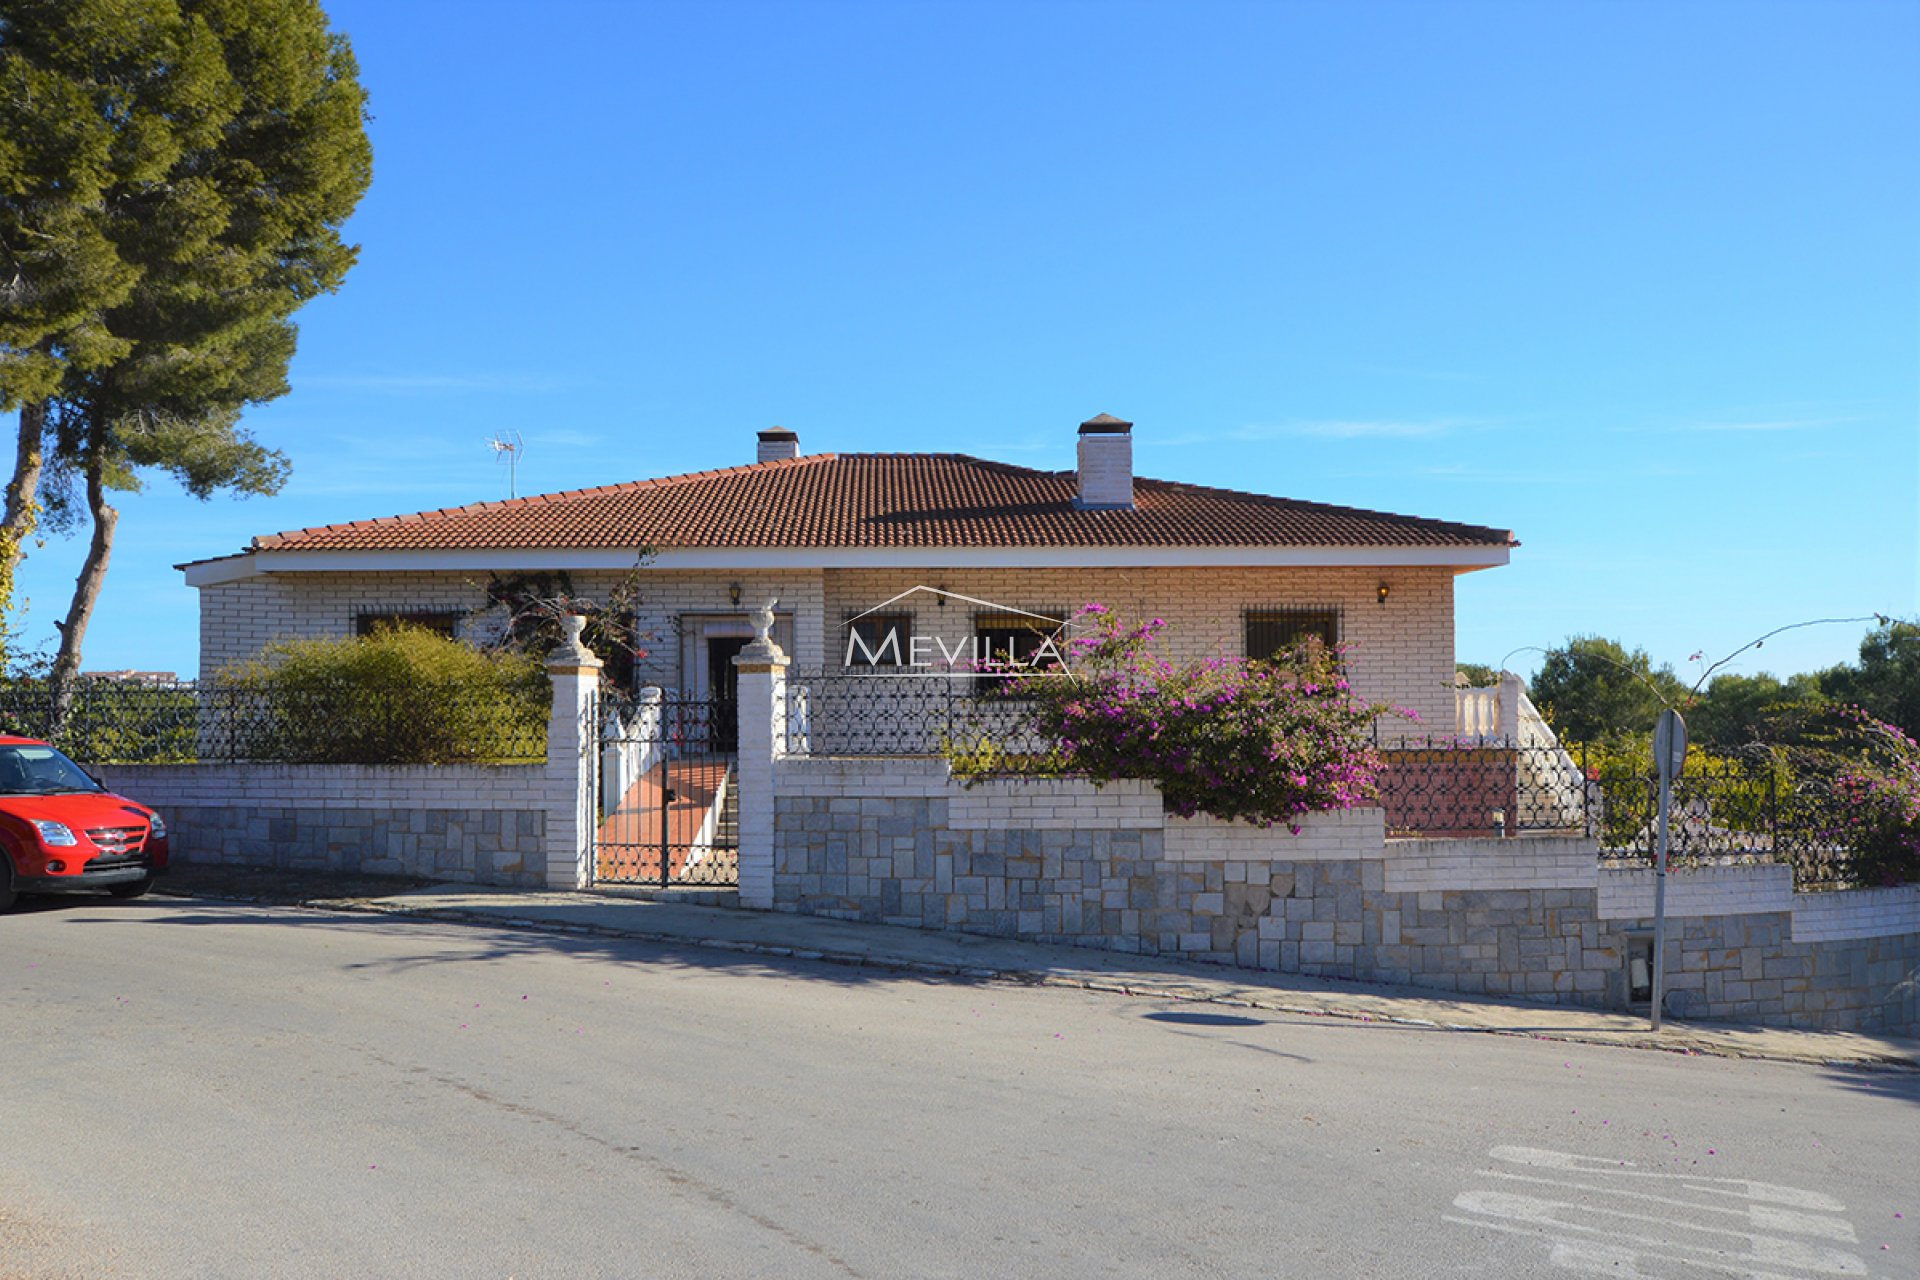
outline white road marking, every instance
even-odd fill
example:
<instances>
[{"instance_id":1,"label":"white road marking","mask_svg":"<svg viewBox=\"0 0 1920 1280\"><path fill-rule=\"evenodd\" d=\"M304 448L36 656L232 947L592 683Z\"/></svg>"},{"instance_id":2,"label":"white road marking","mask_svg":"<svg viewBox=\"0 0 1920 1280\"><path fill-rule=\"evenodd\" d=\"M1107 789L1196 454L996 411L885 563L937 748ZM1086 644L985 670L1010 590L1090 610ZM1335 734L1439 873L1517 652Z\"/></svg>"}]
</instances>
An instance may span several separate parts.
<instances>
[{"instance_id":1,"label":"white road marking","mask_svg":"<svg viewBox=\"0 0 1920 1280\"><path fill-rule=\"evenodd\" d=\"M1446 1221L1547 1241L1550 1261L1556 1269L1642 1280L1706 1273L1746 1277L1750 1280L1809 1280L1813 1277L1870 1275L1861 1257L1826 1242L1855 1245L1859 1239L1842 1203L1821 1192L1746 1179L1642 1169L1629 1162L1526 1147L1501 1146L1489 1152L1493 1160L1510 1167L1481 1169L1479 1176L1497 1184L1463 1190L1452 1206L1466 1216L1444 1215Z\"/></svg>"}]
</instances>

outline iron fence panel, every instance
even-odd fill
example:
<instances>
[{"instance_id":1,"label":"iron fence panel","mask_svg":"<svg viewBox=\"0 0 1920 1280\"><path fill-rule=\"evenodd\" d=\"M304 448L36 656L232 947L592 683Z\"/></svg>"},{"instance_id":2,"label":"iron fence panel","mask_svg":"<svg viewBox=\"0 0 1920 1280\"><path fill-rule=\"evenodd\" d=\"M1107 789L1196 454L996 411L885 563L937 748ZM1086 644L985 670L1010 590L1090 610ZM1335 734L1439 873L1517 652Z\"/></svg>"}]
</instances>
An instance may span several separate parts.
<instances>
[{"instance_id":1,"label":"iron fence panel","mask_svg":"<svg viewBox=\"0 0 1920 1280\"><path fill-rule=\"evenodd\" d=\"M738 884L738 835L737 700L650 689L634 695L605 695L597 701L593 719L599 739L594 769L597 803L593 874L596 884L729 887Z\"/></svg>"}]
</instances>

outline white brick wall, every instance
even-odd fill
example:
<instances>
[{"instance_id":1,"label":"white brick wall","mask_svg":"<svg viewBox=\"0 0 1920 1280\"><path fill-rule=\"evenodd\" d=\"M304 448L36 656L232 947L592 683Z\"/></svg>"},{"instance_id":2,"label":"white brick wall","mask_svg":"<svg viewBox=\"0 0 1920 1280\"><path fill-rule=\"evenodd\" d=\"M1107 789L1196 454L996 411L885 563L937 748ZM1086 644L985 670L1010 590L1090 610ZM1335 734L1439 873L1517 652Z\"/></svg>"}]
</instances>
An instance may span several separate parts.
<instances>
[{"instance_id":1,"label":"white brick wall","mask_svg":"<svg viewBox=\"0 0 1920 1280\"><path fill-rule=\"evenodd\" d=\"M1796 942L1836 941L1920 933L1920 884L1892 888L1795 895L1792 907L1792 939Z\"/></svg>"},{"instance_id":2,"label":"white brick wall","mask_svg":"<svg viewBox=\"0 0 1920 1280\"><path fill-rule=\"evenodd\" d=\"M1593 889L1598 871L1595 841L1577 837L1517 837L1509 838L1392 840L1386 843L1385 889L1390 892L1575 888Z\"/></svg>"},{"instance_id":3,"label":"white brick wall","mask_svg":"<svg viewBox=\"0 0 1920 1280\"><path fill-rule=\"evenodd\" d=\"M805 797L945 797L953 786L946 761L921 757L781 757L774 762L774 795Z\"/></svg>"},{"instance_id":4,"label":"white brick wall","mask_svg":"<svg viewBox=\"0 0 1920 1280\"><path fill-rule=\"evenodd\" d=\"M505 623L504 610L487 610L486 573L325 573L269 574L203 588L200 595L200 674L203 679L229 663L249 659L274 640L352 636L357 615L370 612L448 611L469 614L461 626L461 635L477 639L497 636ZM577 593L601 599L623 575L585 572L571 575Z\"/></svg>"},{"instance_id":5,"label":"white brick wall","mask_svg":"<svg viewBox=\"0 0 1920 1280\"><path fill-rule=\"evenodd\" d=\"M638 665L639 681L674 688L693 688L683 643L686 615L734 617L745 623L749 612L773 596L778 598L777 613L793 616L793 642L788 658L800 668L819 668L827 660L820 646L822 633L822 573L754 571L725 572L643 569L639 576L640 606L637 611L637 624L650 655ZM730 601L731 587L740 586L740 603ZM696 654L693 661L705 662L705 654Z\"/></svg>"},{"instance_id":6,"label":"white brick wall","mask_svg":"<svg viewBox=\"0 0 1920 1280\"><path fill-rule=\"evenodd\" d=\"M546 808L553 798L544 765L369 766L211 763L184 765L106 765L93 767L96 775L112 790L165 812L169 806L315 808L447 808L515 811Z\"/></svg>"},{"instance_id":7,"label":"white brick wall","mask_svg":"<svg viewBox=\"0 0 1920 1280\"><path fill-rule=\"evenodd\" d=\"M1165 819L1165 856L1170 860L1222 860L1238 862L1287 861L1345 861L1379 857L1384 841L1384 812L1376 807L1307 814L1297 821L1301 829L1296 836L1285 825L1264 829L1242 822L1229 822L1203 815L1191 819L1168 815Z\"/></svg>"},{"instance_id":8,"label":"white brick wall","mask_svg":"<svg viewBox=\"0 0 1920 1280\"><path fill-rule=\"evenodd\" d=\"M1795 907L1791 868L1781 863L1674 870L1668 874L1666 909L1669 916L1709 916L1788 912ZM1602 919L1651 919L1655 908L1655 874L1651 868L1601 868L1597 871L1599 891L1597 915Z\"/></svg>"},{"instance_id":9,"label":"white brick wall","mask_svg":"<svg viewBox=\"0 0 1920 1280\"><path fill-rule=\"evenodd\" d=\"M459 635L480 641L498 636L506 623L504 610L487 607L485 572L273 573L200 590L201 649L200 672L203 679L228 663L251 658L271 641L351 636L359 614L426 611L463 613ZM681 618L687 614L730 616L745 622L748 611L771 596L779 598L779 612L793 614L796 663L817 667L823 664L822 575L818 572L700 572L641 569L637 581L639 600L635 621L647 656L638 668L639 681L681 688L685 678ZM576 594L604 602L630 575L617 571L580 571L569 574ZM731 602L731 587L741 587L740 603Z\"/></svg>"},{"instance_id":10,"label":"white brick wall","mask_svg":"<svg viewBox=\"0 0 1920 1280\"><path fill-rule=\"evenodd\" d=\"M1100 787L1082 779L1049 779L1015 780L991 779L965 789L955 782L949 790L948 825L956 829L1160 829L1165 817L1158 789L1144 780L1119 780Z\"/></svg>"},{"instance_id":11,"label":"white brick wall","mask_svg":"<svg viewBox=\"0 0 1920 1280\"><path fill-rule=\"evenodd\" d=\"M1243 654L1243 612L1249 608L1332 605L1340 610L1356 691L1362 698L1412 707L1423 717L1420 725L1383 724L1383 732L1452 734L1454 727L1453 575L1447 568L1320 568L841 570L818 572L640 570L638 623L649 657L641 666L641 680L681 688L686 677L679 619L688 614L739 616L770 595L795 621L791 656L797 670L839 665L845 647L844 620L916 585L934 586L1014 607L1068 609L1098 599L1132 618L1165 618L1163 653L1176 661ZM462 634L478 638L498 634L504 615L485 609L485 572L351 573L271 574L201 589L201 675L254 654L274 639L349 635L360 612L466 611ZM958 646L972 638L972 608L956 601L939 608L922 595L907 602L918 632ZM577 593L603 600L627 575L613 571L581 571L570 575ZM1388 604L1377 604L1376 589L1383 580L1392 588ZM742 589L738 606L729 597L734 582Z\"/></svg>"},{"instance_id":12,"label":"white brick wall","mask_svg":"<svg viewBox=\"0 0 1920 1280\"><path fill-rule=\"evenodd\" d=\"M1105 603L1129 619L1164 618L1163 656L1179 661L1244 655L1244 611L1251 608L1334 605L1341 611L1343 638L1355 646L1348 660L1356 692L1363 699L1409 706L1420 713L1422 723L1383 722L1382 733L1451 734L1454 730L1454 595L1451 569L1407 568L1316 568L827 570L824 609L828 636L822 647L836 667L845 650L844 620L921 584L1017 608L1074 610L1091 600ZM942 608L923 594L901 602L914 617L917 634L936 636L951 648L971 640L973 606L951 601ZM1377 603L1377 586L1384 580L1391 588L1388 605Z\"/></svg>"}]
</instances>

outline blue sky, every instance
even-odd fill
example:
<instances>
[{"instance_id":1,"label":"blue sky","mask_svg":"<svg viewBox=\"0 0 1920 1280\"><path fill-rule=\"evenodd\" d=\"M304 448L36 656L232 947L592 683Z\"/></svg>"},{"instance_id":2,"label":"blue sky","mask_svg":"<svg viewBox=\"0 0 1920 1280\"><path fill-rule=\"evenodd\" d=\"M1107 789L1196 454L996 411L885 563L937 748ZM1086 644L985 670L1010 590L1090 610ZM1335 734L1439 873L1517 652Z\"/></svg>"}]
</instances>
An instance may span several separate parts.
<instances>
[{"instance_id":1,"label":"blue sky","mask_svg":"<svg viewBox=\"0 0 1920 1280\"><path fill-rule=\"evenodd\" d=\"M306 308L290 396L248 415L254 431L293 457L293 481L276 499L192 501L161 478L124 502L118 550L86 652L88 668L195 668L197 602L171 564L236 551L255 533L505 496L488 436L521 432L523 494L748 462L756 429L787 425L809 450L953 450L1049 469L1071 467L1075 424L1102 410L1136 421L1136 469L1147 475L1513 528L1523 543L1509 566L1460 579L1458 656L1484 662L1586 631L1615 636L1687 671L1787 622L1920 608L1920 5L1906 4L582 4L523 5L325 0L358 52L374 115L375 184L349 228L363 255L341 292ZM22 569L29 639L49 643L83 546L55 538ZM1791 632L1734 669L1788 673L1851 658L1864 625Z\"/></svg>"}]
</instances>

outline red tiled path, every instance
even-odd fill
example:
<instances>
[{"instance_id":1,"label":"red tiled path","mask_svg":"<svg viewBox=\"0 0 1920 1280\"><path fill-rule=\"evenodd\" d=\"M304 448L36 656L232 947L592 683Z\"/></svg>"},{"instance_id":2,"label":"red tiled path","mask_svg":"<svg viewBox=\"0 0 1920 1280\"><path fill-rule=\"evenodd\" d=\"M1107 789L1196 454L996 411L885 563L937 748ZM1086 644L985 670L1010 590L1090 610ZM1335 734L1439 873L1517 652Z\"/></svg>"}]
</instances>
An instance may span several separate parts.
<instances>
[{"instance_id":1,"label":"red tiled path","mask_svg":"<svg viewBox=\"0 0 1920 1280\"><path fill-rule=\"evenodd\" d=\"M613 882L659 882L662 826L661 767L657 767L642 775L622 798L616 810L599 824L595 878ZM732 880L734 851L714 850L689 873L687 865L694 844L726 781L730 766L726 760L669 761L669 785L676 795L665 811L670 881Z\"/></svg>"}]
</instances>

